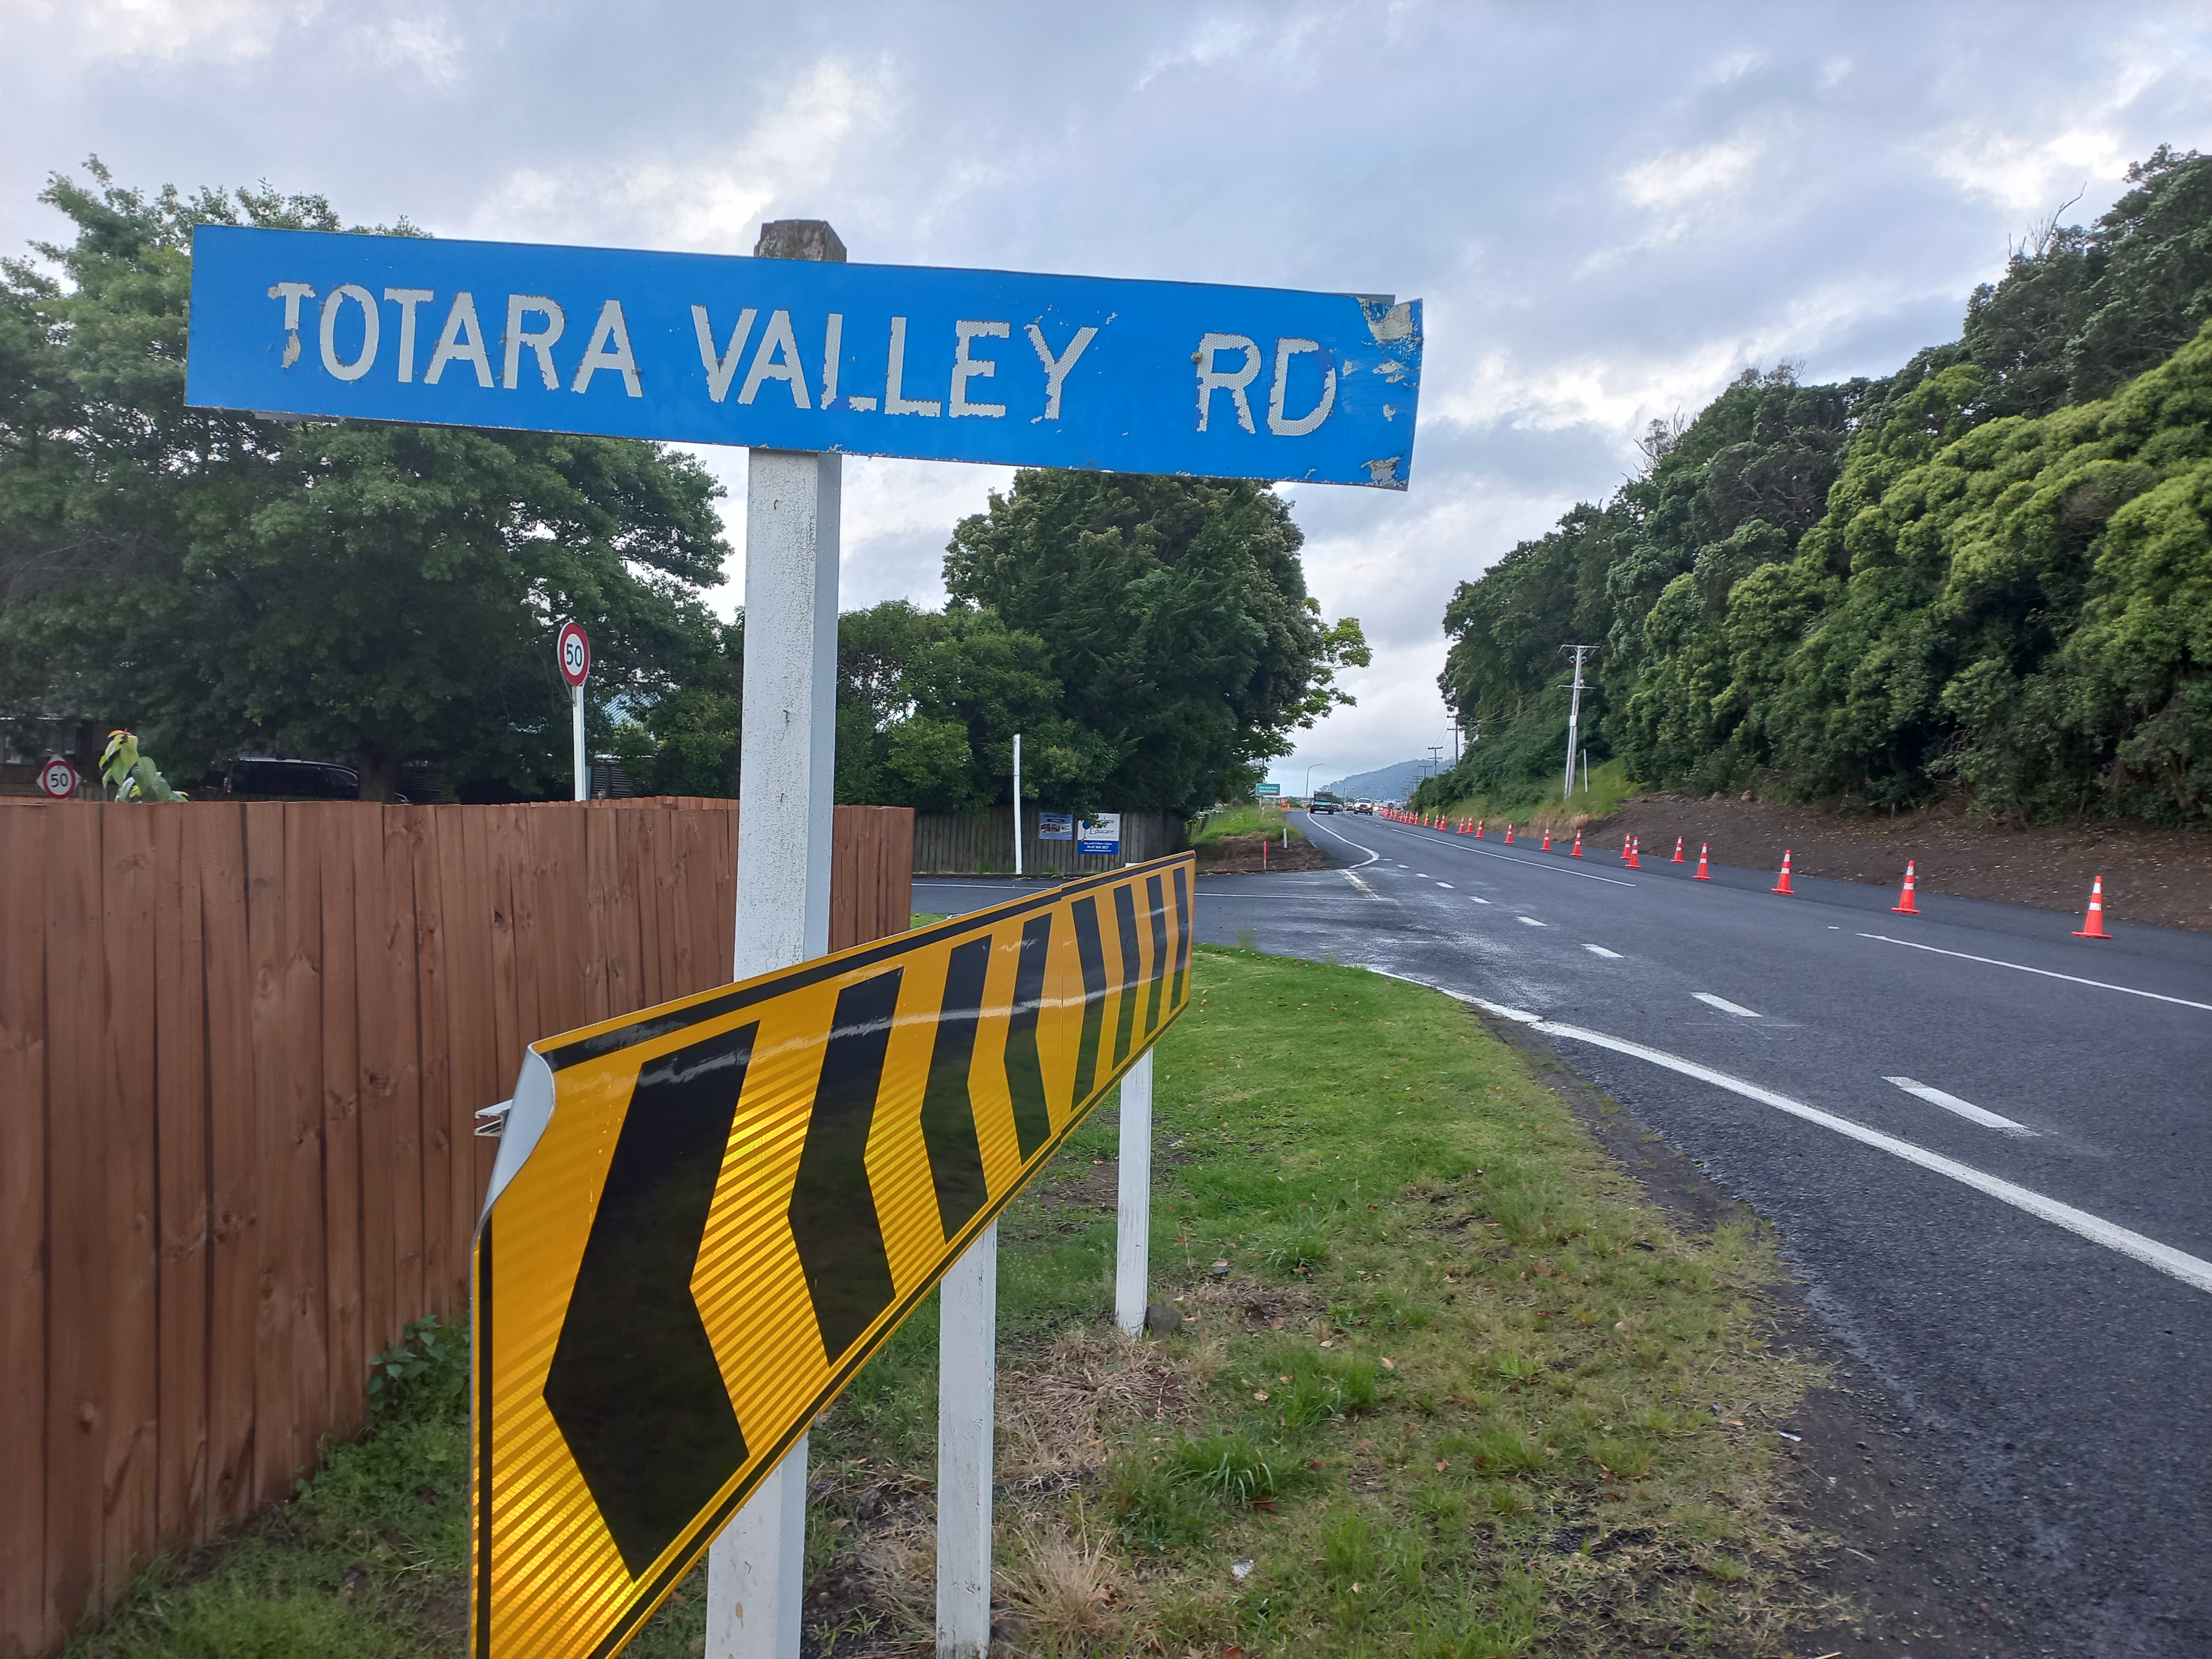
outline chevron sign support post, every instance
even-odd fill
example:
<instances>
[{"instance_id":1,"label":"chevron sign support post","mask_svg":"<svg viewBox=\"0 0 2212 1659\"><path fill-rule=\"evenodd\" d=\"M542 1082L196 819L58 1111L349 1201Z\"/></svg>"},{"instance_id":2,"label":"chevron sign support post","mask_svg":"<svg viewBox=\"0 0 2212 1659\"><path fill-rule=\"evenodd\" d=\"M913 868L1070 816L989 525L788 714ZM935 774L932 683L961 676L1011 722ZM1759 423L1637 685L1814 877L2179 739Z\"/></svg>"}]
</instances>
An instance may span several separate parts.
<instances>
[{"instance_id":1,"label":"chevron sign support post","mask_svg":"<svg viewBox=\"0 0 2212 1659\"><path fill-rule=\"evenodd\" d=\"M1070 884L889 941L880 941L531 1045L475 1243L473 1652L554 1659L613 1654L635 1632L785 1452L1188 1003L1195 859L1186 854Z\"/></svg>"}]
</instances>

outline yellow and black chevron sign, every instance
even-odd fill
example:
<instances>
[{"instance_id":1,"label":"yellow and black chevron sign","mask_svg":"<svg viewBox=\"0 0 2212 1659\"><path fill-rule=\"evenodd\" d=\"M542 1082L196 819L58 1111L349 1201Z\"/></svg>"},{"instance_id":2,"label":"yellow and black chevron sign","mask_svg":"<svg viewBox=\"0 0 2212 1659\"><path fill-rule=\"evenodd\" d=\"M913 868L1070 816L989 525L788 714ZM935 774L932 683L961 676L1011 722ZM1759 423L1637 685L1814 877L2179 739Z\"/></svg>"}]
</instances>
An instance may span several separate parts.
<instances>
[{"instance_id":1,"label":"yellow and black chevron sign","mask_svg":"<svg viewBox=\"0 0 2212 1659\"><path fill-rule=\"evenodd\" d=\"M627 1641L776 1462L1188 1000L1195 861L1188 854L1114 872L532 1045L475 1245L472 1644L477 1659L612 1655Z\"/></svg>"}]
</instances>

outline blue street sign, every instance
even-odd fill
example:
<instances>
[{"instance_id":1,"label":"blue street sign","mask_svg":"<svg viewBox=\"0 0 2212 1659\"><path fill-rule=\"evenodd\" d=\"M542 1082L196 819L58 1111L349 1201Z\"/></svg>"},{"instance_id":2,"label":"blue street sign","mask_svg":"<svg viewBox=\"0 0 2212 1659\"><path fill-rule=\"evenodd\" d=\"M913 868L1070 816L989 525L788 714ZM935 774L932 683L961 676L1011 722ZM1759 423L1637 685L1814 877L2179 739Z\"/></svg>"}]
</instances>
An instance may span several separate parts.
<instances>
[{"instance_id":1,"label":"blue street sign","mask_svg":"<svg viewBox=\"0 0 2212 1659\"><path fill-rule=\"evenodd\" d=\"M204 226L195 233L186 395L189 404L287 416L598 434L670 441L1030 465L1406 488L1413 450L1422 340L1419 301L1201 284Z\"/></svg>"}]
</instances>

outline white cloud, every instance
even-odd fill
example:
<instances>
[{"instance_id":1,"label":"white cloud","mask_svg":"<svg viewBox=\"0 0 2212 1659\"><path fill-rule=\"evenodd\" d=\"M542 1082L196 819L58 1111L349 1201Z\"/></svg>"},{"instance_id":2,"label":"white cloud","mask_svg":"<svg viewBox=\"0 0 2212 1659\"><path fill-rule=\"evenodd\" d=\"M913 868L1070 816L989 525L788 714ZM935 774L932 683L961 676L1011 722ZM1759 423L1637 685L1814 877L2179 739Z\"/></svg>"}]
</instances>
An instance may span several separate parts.
<instances>
[{"instance_id":1,"label":"white cloud","mask_svg":"<svg viewBox=\"0 0 2212 1659\"><path fill-rule=\"evenodd\" d=\"M1702 199L1738 193L1764 147L1757 141L1737 137L1693 149L1665 153L1626 170L1620 177L1621 193L1632 204L1647 210L1672 211Z\"/></svg>"},{"instance_id":2,"label":"white cloud","mask_svg":"<svg viewBox=\"0 0 2212 1659\"><path fill-rule=\"evenodd\" d=\"M2132 147L2114 131L2078 127L2046 136L2025 137L2014 132L1957 128L1938 135L1925 153L1935 175L2017 214L2039 214L2052 210L2093 181L2109 179L2124 170Z\"/></svg>"},{"instance_id":3,"label":"white cloud","mask_svg":"<svg viewBox=\"0 0 2212 1659\"><path fill-rule=\"evenodd\" d=\"M781 79L779 93L720 156L696 137L678 154L664 147L626 161L516 168L477 207L469 223L471 234L552 240L548 227L558 223L565 235L619 237L660 246L707 252L750 252L760 222L782 206L820 202L841 186L844 166L882 136L896 112L892 76L884 65L865 70L837 57L826 57Z\"/></svg>"},{"instance_id":4,"label":"white cloud","mask_svg":"<svg viewBox=\"0 0 2212 1659\"><path fill-rule=\"evenodd\" d=\"M319 0L82 0L64 8L37 8L49 16L58 9L75 21L81 49L88 58L191 58L236 61L260 58L271 51L288 26L312 22L322 9Z\"/></svg>"}]
</instances>

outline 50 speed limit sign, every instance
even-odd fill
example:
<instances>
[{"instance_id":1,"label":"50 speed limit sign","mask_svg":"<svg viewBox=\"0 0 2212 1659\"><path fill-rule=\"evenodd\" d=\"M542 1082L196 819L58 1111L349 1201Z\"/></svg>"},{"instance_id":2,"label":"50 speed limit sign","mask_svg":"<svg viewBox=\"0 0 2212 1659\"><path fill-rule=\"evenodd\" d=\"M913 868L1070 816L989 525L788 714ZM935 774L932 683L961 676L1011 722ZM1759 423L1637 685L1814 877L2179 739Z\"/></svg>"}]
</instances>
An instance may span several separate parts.
<instances>
[{"instance_id":1,"label":"50 speed limit sign","mask_svg":"<svg viewBox=\"0 0 2212 1659\"><path fill-rule=\"evenodd\" d=\"M52 799L65 799L75 794L79 781L78 775L68 761L58 757L50 759L41 769L38 777L39 787L45 794Z\"/></svg>"},{"instance_id":2,"label":"50 speed limit sign","mask_svg":"<svg viewBox=\"0 0 2212 1659\"><path fill-rule=\"evenodd\" d=\"M557 642L557 657L561 673L570 687L581 687L588 675L591 659L588 638L584 629L573 620L563 623L559 632Z\"/></svg>"}]
</instances>

